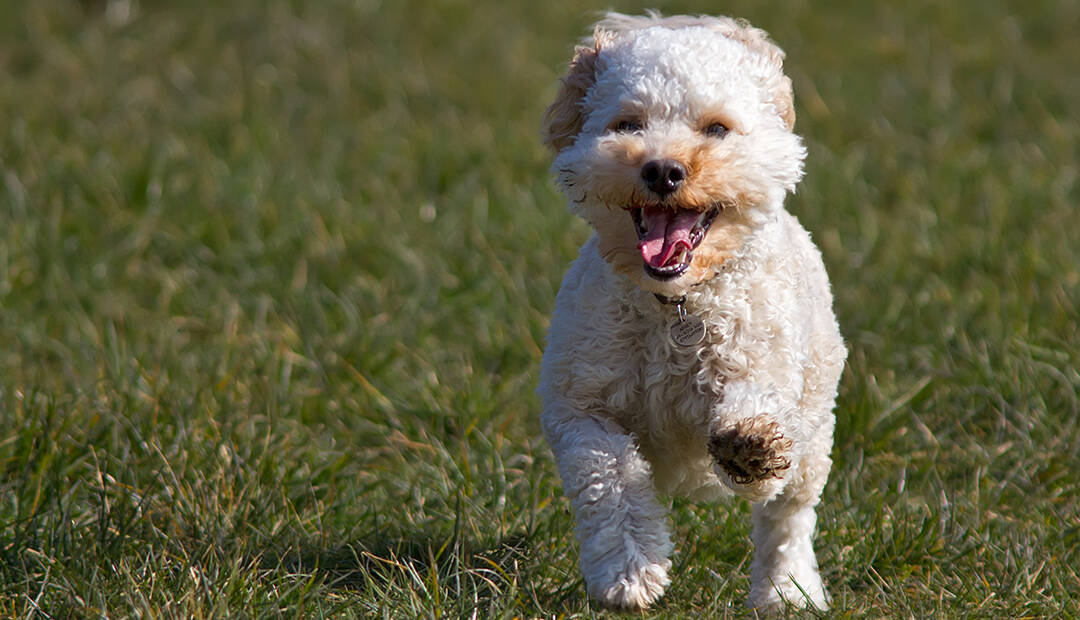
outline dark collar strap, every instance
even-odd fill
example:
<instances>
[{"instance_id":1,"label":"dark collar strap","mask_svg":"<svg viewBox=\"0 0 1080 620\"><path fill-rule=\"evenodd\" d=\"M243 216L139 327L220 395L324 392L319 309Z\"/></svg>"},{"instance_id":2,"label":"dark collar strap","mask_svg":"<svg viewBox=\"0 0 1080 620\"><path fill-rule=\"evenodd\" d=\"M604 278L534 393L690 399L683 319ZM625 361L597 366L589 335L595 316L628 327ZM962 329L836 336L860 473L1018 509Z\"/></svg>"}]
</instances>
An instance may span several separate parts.
<instances>
[{"instance_id":1,"label":"dark collar strap","mask_svg":"<svg viewBox=\"0 0 1080 620\"><path fill-rule=\"evenodd\" d=\"M672 305L680 305L686 303L686 295L682 295L677 297L670 297L654 293L654 295L659 302L663 304Z\"/></svg>"}]
</instances>

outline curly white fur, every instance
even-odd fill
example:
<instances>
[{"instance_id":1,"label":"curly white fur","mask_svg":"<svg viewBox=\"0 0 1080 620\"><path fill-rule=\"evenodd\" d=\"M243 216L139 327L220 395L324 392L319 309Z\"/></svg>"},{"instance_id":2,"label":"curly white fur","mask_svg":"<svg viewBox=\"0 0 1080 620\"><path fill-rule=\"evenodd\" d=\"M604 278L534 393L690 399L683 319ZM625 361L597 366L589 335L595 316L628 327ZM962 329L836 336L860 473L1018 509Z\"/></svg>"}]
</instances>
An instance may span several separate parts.
<instances>
[{"instance_id":1,"label":"curly white fur","mask_svg":"<svg viewBox=\"0 0 1080 620\"><path fill-rule=\"evenodd\" d=\"M548 141L557 153L553 168L572 208L597 229L565 277L557 302L541 371L542 425L559 465L564 491L575 511L582 569L590 596L611 607L645 609L665 592L673 546L658 492L710 499L733 493L752 501L754 554L749 605L764 608L790 603L826 608L827 598L812 547L816 506L830 469L835 392L846 354L831 307L832 299L820 254L796 219L783 209L783 199L801 177L805 149L793 133L790 82L782 73L782 53L761 31L727 18L634 17L612 14L598 24L592 42L579 48L560 94L547 113ZM643 207L720 212L682 274L664 280L646 273L630 210ZM704 321L707 337L697 346L673 345L667 333L677 314L656 296L686 296L684 308ZM642 181L642 163L662 159L685 164L686 177L671 195L658 195ZM702 132L718 122L728 131L720 138Z\"/></svg>"}]
</instances>

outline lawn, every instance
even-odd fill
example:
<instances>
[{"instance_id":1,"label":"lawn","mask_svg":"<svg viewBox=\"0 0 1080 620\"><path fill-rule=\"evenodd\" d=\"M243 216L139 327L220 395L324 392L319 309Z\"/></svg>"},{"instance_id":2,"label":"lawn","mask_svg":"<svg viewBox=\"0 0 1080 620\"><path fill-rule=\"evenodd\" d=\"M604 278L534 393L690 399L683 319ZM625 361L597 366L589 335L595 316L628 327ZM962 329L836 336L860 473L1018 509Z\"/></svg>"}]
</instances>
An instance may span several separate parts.
<instances>
[{"instance_id":1,"label":"lawn","mask_svg":"<svg viewBox=\"0 0 1080 620\"><path fill-rule=\"evenodd\" d=\"M607 615L584 597L568 506L539 427L535 387L548 319L562 274L589 233L557 196L539 138L540 120L572 47L601 9L730 13L764 28L786 49L809 174L788 203L820 245L833 282L838 318L851 352L838 399L835 466L819 512L818 555L838 616L1080 616L1080 38L1080 4L1067 0L872 3L843 0L816 7L801 0L656 3L494 0L365 0L208 2L11 0L0 12L0 617L587 617ZM749 505L674 502L674 584L654 612L658 618L747 616Z\"/></svg>"}]
</instances>

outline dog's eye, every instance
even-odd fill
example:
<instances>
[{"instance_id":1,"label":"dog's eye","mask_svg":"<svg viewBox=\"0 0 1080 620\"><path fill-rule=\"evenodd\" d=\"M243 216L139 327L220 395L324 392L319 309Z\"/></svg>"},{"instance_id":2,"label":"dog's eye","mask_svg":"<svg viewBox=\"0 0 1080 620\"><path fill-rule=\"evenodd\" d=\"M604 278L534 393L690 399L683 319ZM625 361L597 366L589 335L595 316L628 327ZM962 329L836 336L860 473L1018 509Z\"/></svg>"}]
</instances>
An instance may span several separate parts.
<instances>
[{"instance_id":1,"label":"dog's eye","mask_svg":"<svg viewBox=\"0 0 1080 620\"><path fill-rule=\"evenodd\" d=\"M728 127L721 123L713 123L704 129L704 132L707 136L717 138L724 138L729 131Z\"/></svg>"},{"instance_id":2,"label":"dog's eye","mask_svg":"<svg viewBox=\"0 0 1080 620\"><path fill-rule=\"evenodd\" d=\"M644 127L642 122L638 120L623 120L614 125L613 130L618 133L630 133L642 131Z\"/></svg>"}]
</instances>

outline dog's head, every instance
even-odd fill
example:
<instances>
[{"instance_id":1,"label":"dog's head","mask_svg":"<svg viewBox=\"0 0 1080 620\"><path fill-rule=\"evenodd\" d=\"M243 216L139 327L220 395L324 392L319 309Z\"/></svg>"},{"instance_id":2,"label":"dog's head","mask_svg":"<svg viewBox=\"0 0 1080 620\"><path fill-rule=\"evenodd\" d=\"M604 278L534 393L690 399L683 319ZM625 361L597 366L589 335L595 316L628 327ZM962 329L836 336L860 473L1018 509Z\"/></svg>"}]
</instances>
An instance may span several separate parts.
<instances>
[{"instance_id":1,"label":"dog's head","mask_svg":"<svg viewBox=\"0 0 1080 620\"><path fill-rule=\"evenodd\" d=\"M574 210L596 228L603 258L645 289L673 296L715 275L753 229L769 217L801 178L805 148L792 130L794 115L791 82L782 72L783 52L760 30L728 18L690 17L631 17L612 13L597 24L591 42L577 48L561 89L545 116L546 142L556 153L553 169Z\"/></svg>"}]
</instances>

